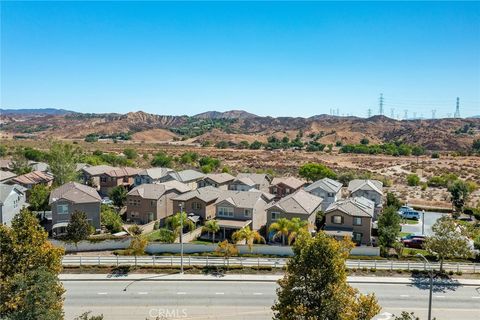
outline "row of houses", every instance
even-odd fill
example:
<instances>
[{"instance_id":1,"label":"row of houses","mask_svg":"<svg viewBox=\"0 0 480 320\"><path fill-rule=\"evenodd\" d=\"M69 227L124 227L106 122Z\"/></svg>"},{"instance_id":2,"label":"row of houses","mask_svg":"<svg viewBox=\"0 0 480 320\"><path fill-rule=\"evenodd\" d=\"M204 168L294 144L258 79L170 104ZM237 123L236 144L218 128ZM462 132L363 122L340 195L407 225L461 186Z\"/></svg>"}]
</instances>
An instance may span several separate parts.
<instances>
[{"instance_id":1,"label":"row of houses","mask_svg":"<svg viewBox=\"0 0 480 320\"><path fill-rule=\"evenodd\" d=\"M266 174L242 173L235 176L226 173L204 174L195 170L174 171L168 168L153 168L142 170L131 168L119 168L102 165L100 166L79 166L83 183L71 182L52 191L50 197L50 203L52 210L52 226L53 234L62 234L73 211L84 211L95 228L100 229L100 207L103 197L113 188L121 185L127 189L126 214L127 220L140 224L158 221L163 224L166 218L180 211L184 211L201 223L213 219L217 220L221 229L221 237L229 238L234 231L247 226L255 230L261 230L267 237L270 225L283 217L289 219L296 217L308 221L312 232L318 211L324 212L325 216L324 230L333 236L340 237L348 236L358 243L367 245L372 243L372 224L382 207L383 185L379 180L352 180L345 190L340 182L325 178L309 184L295 177L272 178ZM28 188L11 180L9 195L25 193ZM2 193L2 224L11 220L12 214L3 214L3 208L9 208L10 196L4 198ZM20 203L26 203L25 199L16 200ZM52 181L45 181L46 185Z\"/></svg>"}]
</instances>

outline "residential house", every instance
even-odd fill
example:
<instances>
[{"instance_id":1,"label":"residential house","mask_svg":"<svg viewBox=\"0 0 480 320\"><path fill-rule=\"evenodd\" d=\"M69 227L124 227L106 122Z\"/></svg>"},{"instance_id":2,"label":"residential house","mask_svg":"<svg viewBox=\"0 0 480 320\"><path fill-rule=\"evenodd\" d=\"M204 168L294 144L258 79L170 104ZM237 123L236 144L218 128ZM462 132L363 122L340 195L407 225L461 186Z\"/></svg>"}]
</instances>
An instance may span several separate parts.
<instances>
[{"instance_id":1,"label":"residential house","mask_svg":"<svg viewBox=\"0 0 480 320\"><path fill-rule=\"evenodd\" d=\"M267 231L271 224L282 218L292 219L296 217L309 222L309 230L313 231L314 229L317 212L321 211L321 206L323 199L307 192L300 188L298 191L283 198L271 204L267 208ZM269 240L274 235L272 231L269 236Z\"/></svg>"},{"instance_id":2,"label":"residential house","mask_svg":"<svg viewBox=\"0 0 480 320\"><path fill-rule=\"evenodd\" d=\"M375 203L367 198L361 197L355 197L337 201L330 205L325 212L325 224L324 229L326 233L333 236L338 239L342 239L344 237L350 237L355 243L363 245L371 245L371 240L372 220L374 215Z\"/></svg>"},{"instance_id":3,"label":"residential house","mask_svg":"<svg viewBox=\"0 0 480 320\"><path fill-rule=\"evenodd\" d=\"M192 190L197 188L197 182L205 177L205 174L195 170L187 169L189 170L184 170L176 172L176 171L171 172L167 175L161 178L160 181L163 182L174 180L187 184Z\"/></svg>"},{"instance_id":4,"label":"residential house","mask_svg":"<svg viewBox=\"0 0 480 320\"><path fill-rule=\"evenodd\" d=\"M76 172L80 172L84 169L89 167L92 166L86 163L76 163L76 167L75 170Z\"/></svg>"},{"instance_id":5,"label":"residential house","mask_svg":"<svg viewBox=\"0 0 480 320\"><path fill-rule=\"evenodd\" d=\"M308 186L304 188L304 190L323 199L322 206L322 211L325 211L328 207L331 204L342 198L342 183L328 178L325 178L318 180Z\"/></svg>"},{"instance_id":6,"label":"residential house","mask_svg":"<svg viewBox=\"0 0 480 320\"><path fill-rule=\"evenodd\" d=\"M33 171L10 179L9 183L14 184L18 184L30 190L34 186L38 184L42 184L48 186L52 185L54 179L53 175L47 172L37 171Z\"/></svg>"},{"instance_id":7,"label":"residential house","mask_svg":"<svg viewBox=\"0 0 480 320\"><path fill-rule=\"evenodd\" d=\"M247 173L239 173L233 182L230 183L228 189L238 191L247 191L252 189L256 189L264 192L268 192L271 181L271 178L267 174Z\"/></svg>"},{"instance_id":8,"label":"residential house","mask_svg":"<svg viewBox=\"0 0 480 320\"><path fill-rule=\"evenodd\" d=\"M143 184L147 184L160 183L162 178L166 177L166 176L171 173L175 171L169 168L155 167L156 168L151 168L140 171L136 177L135 178L135 186L138 186Z\"/></svg>"},{"instance_id":9,"label":"residential house","mask_svg":"<svg viewBox=\"0 0 480 320\"><path fill-rule=\"evenodd\" d=\"M4 171L0 170L0 182L5 182L17 176L15 173L8 171Z\"/></svg>"},{"instance_id":10,"label":"residential house","mask_svg":"<svg viewBox=\"0 0 480 320\"><path fill-rule=\"evenodd\" d=\"M108 195L110 191L114 188L118 186L124 186L128 191L132 185L133 187L135 177L141 170L135 168L127 167L123 167L121 168L116 168L110 171L104 173L100 175L100 193L104 195Z\"/></svg>"},{"instance_id":11,"label":"residential house","mask_svg":"<svg viewBox=\"0 0 480 320\"><path fill-rule=\"evenodd\" d=\"M66 232L66 228L71 218L71 214L77 211L85 212L88 220L93 227L98 230L101 226L100 222L101 198L96 189L76 182L69 182L55 189L51 192L49 201L52 211L52 235L59 235Z\"/></svg>"},{"instance_id":12,"label":"residential house","mask_svg":"<svg viewBox=\"0 0 480 320\"><path fill-rule=\"evenodd\" d=\"M275 199L277 200L290 194L294 193L305 185L305 181L299 179L294 177L288 177L284 178L274 178L269 186L269 190L271 194L275 195Z\"/></svg>"},{"instance_id":13,"label":"residential house","mask_svg":"<svg viewBox=\"0 0 480 320\"><path fill-rule=\"evenodd\" d=\"M374 220L376 217L381 210L383 205L383 182L376 180L368 180L356 179L349 182L348 189L351 197L364 197L374 202L375 204L375 211Z\"/></svg>"},{"instance_id":14,"label":"residential house","mask_svg":"<svg viewBox=\"0 0 480 320\"><path fill-rule=\"evenodd\" d=\"M216 215L216 211L215 202L220 196L224 190L223 190L209 186L207 187L199 188L186 193L180 195L172 199L173 203L173 208L174 212L179 212L182 210L188 214L192 214L200 217L203 221L213 219Z\"/></svg>"},{"instance_id":15,"label":"residential house","mask_svg":"<svg viewBox=\"0 0 480 320\"><path fill-rule=\"evenodd\" d=\"M142 184L132 189L127 195L127 211L126 209L127 220L140 224L145 224L158 219L162 225L165 218L175 213L173 207L173 203L172 199L181 194L191 191L190 187L183 183L174 180L163 183L153 184Z\"/></svg>"},{"instance_id":16,"label":"residential house","mask_svg":"<svg viewBox=\"0 0 480 320\"><path fill-rule=\"evenodd\" d=\"M199 188L208 186L212 186L219 189L226 190L228 189L228 185L235 180L235 177L231 175L228 173L211 173L213 174L208 174L202 179L197 182L198 189Z\"/></svg>"},{"instance_id":17,"label":"residential house","mask_svg":"<svg viewBox=\"0 0 480 320\"><path fill-rule=\"evenodd\" d=\"M80 170L82 174L82 179L84 184L91 186L97 190L101 189L100 188L100 176L117 168L109 165L99 165L95 166L87 166L80 169Z\"/></svg>"},{"instance_id":18,"label":"residential house","mask_svg":"<svg viewBox=\"0 0 480 320\"><path fill-rule=\"evenodd\" d=\"M0 170L11 170L13 169L13 165L12 160L6 159L0 159Z\"/></svg>"},{"instance_id":19,"label":"residential house","mask_svg":"<svg viewBox=\"0 0 480 320\"><path fill-rule=\"evenodd\" d=\"M16 184L14 185L9 185L0 183L0 224L11 226L11 222L15 215L19 213L22 208L27 205L26 202L26 193L25 195L26 188Z\"/></svg>"},{"instance_id":20,"label":"residential house","mask_svg":"<svg viewBox=\"0 0 480 320\"><path fill-rule=\"evenodd\" d=\"M215 203L216 215L215 219L217 220L222 232L223 239L231 238L232 234L239 229L249 226L253 230L259 231L266 224L267 220L266 208L269 203L273 200L274 196L270 194L255 190L256 191L231 191L223 190Z\"/></svg>"},{"instance_id":21,"label":"residential house","mask_svg":"<svg viewBox=\"0 0 480 320\"><path fill-rule=\"evenodd\" d=\"M48 164L44 162L34 161L30 161L32 160L28 161L28 165L33 171L37 171L48 172L50 169Z\"/></svg>"}]
</instances>

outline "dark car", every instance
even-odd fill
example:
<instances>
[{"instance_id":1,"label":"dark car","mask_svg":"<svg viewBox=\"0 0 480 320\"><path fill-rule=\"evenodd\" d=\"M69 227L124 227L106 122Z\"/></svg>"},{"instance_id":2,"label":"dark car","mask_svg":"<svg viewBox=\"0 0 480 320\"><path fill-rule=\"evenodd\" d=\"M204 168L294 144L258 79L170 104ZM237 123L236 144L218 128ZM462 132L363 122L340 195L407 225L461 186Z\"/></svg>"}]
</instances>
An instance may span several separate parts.
<instances>
[{"instance_id":1,"label":"dark car","mask_svg":"<svg viewBox=\"0 0 480 320\"><path fill-rule=\"evenodd\" d=\"M401 240L410 240L414 238L426 239L425 238L425 236L421 235L410 234L406 236L401 238Z\"/></svg>"},{"instance_id":2,"label":"dark car","mask_svg":"<svg viewBox=\"0 0 480 320\"><path fill-rule=\"evenodd\" d=\"M425 239L423 238L414 237L414 238L403 240L402 241L403 245L408 248L413 248L422 249Z\"/></svg>"}]
</instances>

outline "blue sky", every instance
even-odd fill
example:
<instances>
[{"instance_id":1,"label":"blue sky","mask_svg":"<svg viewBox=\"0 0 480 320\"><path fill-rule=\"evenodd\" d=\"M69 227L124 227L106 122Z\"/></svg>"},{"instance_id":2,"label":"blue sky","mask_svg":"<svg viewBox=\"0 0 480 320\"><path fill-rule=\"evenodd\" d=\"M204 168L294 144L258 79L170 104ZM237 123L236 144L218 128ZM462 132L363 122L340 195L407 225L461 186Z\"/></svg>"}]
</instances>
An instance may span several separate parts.
<instances>
[{"instance_id":1,"label":"blue sky","mask_svg":"<svg viewBox=\"0 0 480 320\"><path fill-rule=\"evenodd\" d=\"M309 116L339 109L339 113L366 116L368 107L377 114L379 93L385 96L385 114L403 118L405 109L412 115L431 117L431 109L437 109L436 116L441 117L454 112L456 96L460 96L462 117L480 113L480 2L418 2L408 3L378 2L239 3L83 2L1 2L1 108L57 107L86 112L126 112L140 110L160 114L194 114L209 110L241 109L261 115L284 116Z\"/></svg>"}]
</instances>

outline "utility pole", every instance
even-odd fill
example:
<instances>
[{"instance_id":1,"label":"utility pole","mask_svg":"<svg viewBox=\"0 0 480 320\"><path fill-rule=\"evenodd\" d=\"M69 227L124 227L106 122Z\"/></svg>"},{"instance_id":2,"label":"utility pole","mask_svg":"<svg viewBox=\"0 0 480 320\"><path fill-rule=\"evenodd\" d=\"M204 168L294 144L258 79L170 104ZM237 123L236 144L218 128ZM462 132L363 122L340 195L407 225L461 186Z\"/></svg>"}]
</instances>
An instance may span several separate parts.
<instances>
[{"instance_id":1,"label":"utility pole","mask_svg":"<svg viewBox=\"0 0 480 320\"><path fill-rule=\"evenodd\" d=\"M182 276L184 274L183 259L184 246L183 245L183 214L184 202L180 203L180 224L181 224L180 229L180 234L181 252L181 272Z\"/></svg>"},{"instance_id":2,"label":"utility pole","mask_svg":"<svg viewBox=\"0 0 480 320\"><path fill-rule=\"evenodd\" d=\"M383 97L383 93L380 94L379 103L379 114L382 115L384 114L383 104L384 100Z\"/></svg>"},{"instance_id":3,"label":"utility pole","mask_svg":"<svg viewBox=\"0 0 480 320\"><path fill-rule=\"evenodd\" d=\"M460 118L460 101L458 96L456 99L456 109L454 114L454 118Z\"/></svg>"}]
</instances>

